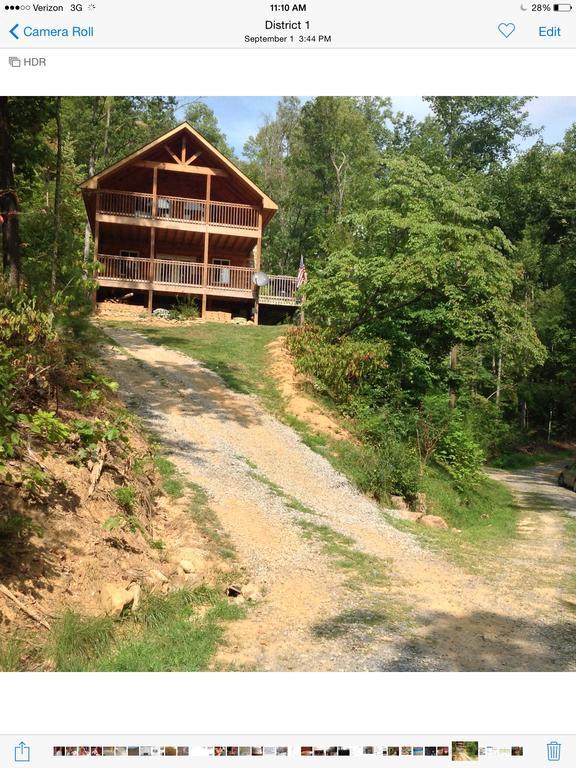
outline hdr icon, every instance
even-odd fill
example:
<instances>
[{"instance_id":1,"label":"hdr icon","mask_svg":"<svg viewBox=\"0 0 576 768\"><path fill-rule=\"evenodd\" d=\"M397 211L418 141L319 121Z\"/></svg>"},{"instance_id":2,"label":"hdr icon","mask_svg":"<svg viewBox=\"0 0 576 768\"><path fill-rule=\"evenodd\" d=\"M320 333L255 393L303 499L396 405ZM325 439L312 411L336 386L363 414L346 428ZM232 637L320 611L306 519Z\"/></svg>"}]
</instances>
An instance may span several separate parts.
<instances>
[{"instance_id":1,"label":"hdr icon","mask_svg":"<svg viewBox=\"0 0 576 768\"><path fill-rule=\"evenodd\" d=\"M46 58L40 57L26 57L24 58L12 56L9 59L9 65L14 68L27 67L45 67L47 63Z\"/></svg>"}]
</instances>

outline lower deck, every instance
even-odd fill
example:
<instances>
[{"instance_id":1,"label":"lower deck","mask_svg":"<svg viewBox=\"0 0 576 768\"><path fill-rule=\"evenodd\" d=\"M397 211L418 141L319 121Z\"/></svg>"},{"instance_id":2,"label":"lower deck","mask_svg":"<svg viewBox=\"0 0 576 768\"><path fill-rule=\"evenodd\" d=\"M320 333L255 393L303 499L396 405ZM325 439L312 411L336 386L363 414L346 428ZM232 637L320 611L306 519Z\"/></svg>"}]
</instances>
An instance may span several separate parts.
<instances>
[{"instance_id":1,"label":"lower deck","mask_svg":"<svg viewBox=\"0 0 576 768\"><path fill-rule=\"evenodd\" d=\"M296 277L283 275L269 275L268 284L260 288L257 296L253 280L254 268L234 266L227 259L218 259L218 263L205 264L195 261L157 258L153 260L134 256L120 256L100 253L98 257L99 264L97 280L101 287L134 289L156 292L243 299L244 300L257 299L260 304L268 304L280 306L296 306L300 303L297 296Z\"/></svg>"}]
</instances>

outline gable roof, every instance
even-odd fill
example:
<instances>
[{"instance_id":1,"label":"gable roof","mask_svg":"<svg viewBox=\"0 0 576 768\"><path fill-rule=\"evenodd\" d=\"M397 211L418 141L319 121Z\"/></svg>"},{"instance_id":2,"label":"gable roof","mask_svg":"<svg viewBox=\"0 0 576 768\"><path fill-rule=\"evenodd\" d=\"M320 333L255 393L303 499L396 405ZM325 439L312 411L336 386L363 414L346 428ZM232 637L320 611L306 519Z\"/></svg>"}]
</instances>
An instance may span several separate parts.
<instances>
[{"instance_id":1,"label":"gable roof","mask_svg":"<svg viewBox=\"0 0 576 768\"><path fill-rule=\"evenodd\" d=\"M184 131L188 133L193 139L216 158L239 182L261 198L263 207L269 213L265 218L270 218L278 209L277 204L269 197L253 182L231 161L220 152L187 122L183 122L171 130L165 133L124 158L99 172L82 183L79 188L86 191L94 190L98 187L100 180L128 165L139 157Z\"/></svg>"}]
</instances>

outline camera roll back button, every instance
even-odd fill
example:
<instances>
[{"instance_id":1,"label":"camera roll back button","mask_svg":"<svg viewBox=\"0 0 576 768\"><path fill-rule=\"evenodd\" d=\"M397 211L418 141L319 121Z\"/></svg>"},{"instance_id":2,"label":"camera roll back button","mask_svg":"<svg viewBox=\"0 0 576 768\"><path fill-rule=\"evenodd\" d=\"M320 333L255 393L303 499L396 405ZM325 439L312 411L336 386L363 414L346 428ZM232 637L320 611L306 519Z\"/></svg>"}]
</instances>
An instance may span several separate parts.
<instances>
[{"instance_id":1,"label":"camera roll back button","mask_svg":"<svg viewBox=\"0 0 576 768\"><path fill-rule=\"evenodd\" d=\"M561 26L547 26L543 25L538 28L538 36L542 38L542 37L551 38L561 38Z\"/></svg>"}]
</instances>

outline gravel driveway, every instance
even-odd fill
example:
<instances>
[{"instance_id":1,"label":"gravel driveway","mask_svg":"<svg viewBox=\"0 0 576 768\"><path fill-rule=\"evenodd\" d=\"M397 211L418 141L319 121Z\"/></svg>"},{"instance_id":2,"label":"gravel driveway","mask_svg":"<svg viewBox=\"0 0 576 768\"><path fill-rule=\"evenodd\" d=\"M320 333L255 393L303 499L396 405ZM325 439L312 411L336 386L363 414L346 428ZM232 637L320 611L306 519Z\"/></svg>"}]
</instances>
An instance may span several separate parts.
<instances>
[{"instance_id":1,"label":"gravel driveway","mask_svg":"<svg viewBox=\"0 0 576 768\"><path fill-rule=\"evenodd\" d=\"M248 614L247 618L230 625L227 645L220 658L221 665L262 670L562 670L575 668L576 637L571 609L563 603L563 579L574 572L574 551L566 545L560 517L547 511L533 531L522 527L518 553L486 553L489 577L460 568L420 545L416 538L389 525L382 509L359 492L323 458L308 448L294 431L264 411L255 397L233 393L217 376L181 353L155 345L135 331L115 328L105 331L119 346L106 351L108 364L126 402L158 436L167 454L188 478L206 490L211 505L235 545L241 562L266 595ZM365 582L350 585L350 564L360 558ZM370 566L387 573L386 581L371 579Z\"/></svg>"}]
</instances>

